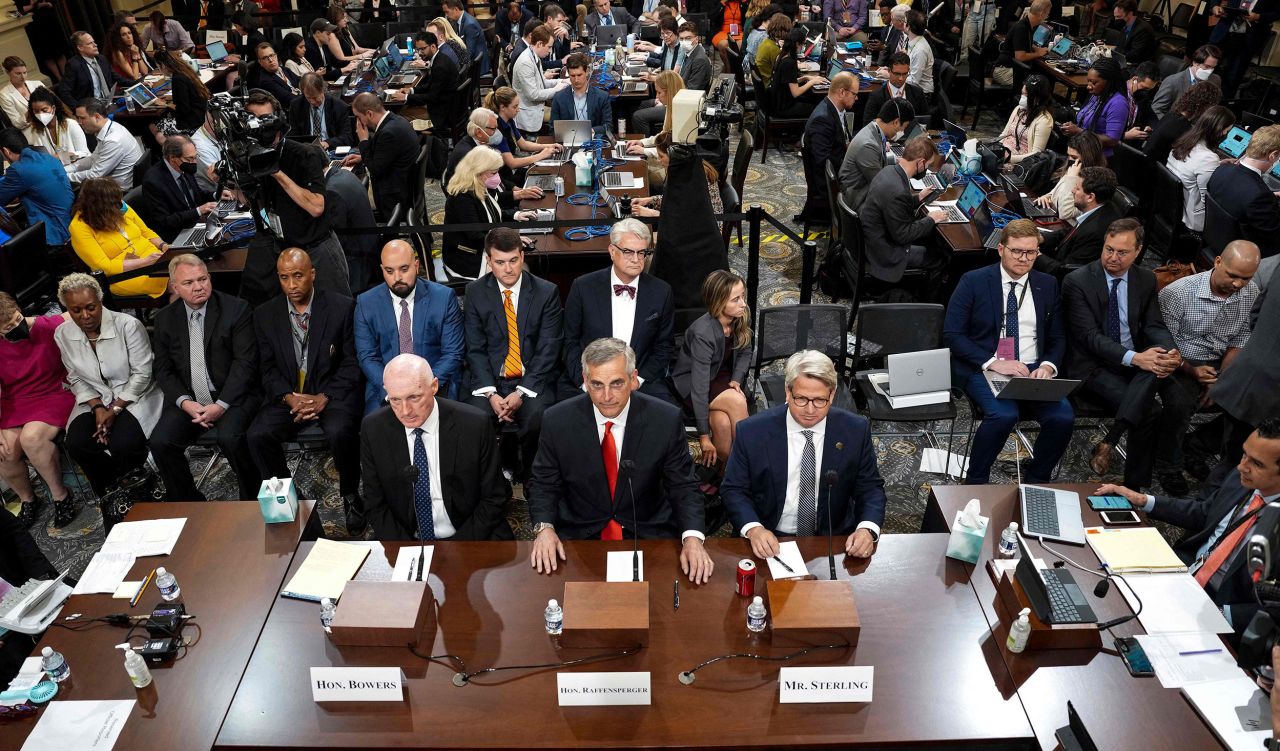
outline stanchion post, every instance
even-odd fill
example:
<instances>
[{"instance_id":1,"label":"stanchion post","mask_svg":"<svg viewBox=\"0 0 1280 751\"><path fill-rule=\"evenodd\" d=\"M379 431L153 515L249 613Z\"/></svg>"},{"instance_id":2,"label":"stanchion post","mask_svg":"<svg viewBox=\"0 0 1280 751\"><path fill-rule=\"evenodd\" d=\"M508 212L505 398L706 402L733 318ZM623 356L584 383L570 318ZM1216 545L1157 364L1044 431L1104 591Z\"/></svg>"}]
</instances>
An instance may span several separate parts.
<instances>
[{"instance_id":1,"label":"stanchion post","mask_svg":"<svg viewBox=\"0 0 1280 751\"><path fill-rule=\"evenodd\" d=\"M799 304L808 306L811 302L816 263L817 248L816 241L805 239L802 245L802 274L799 293Z\"/></svg>"},{"instance_id":2,"label":"stanchion post","mask_svg":"<svg viewBox=\"0 0 1280 751\"><path fill-rule=\"evenodd\" d=\"M758 311L761 306L757 298L759 286L759 262L761 225L763 213L762 206L753 203L748 210L748 257L747 282L747 298L750 302L752 319L752 329L756 330Z\"/></svg>"}]
</instances>

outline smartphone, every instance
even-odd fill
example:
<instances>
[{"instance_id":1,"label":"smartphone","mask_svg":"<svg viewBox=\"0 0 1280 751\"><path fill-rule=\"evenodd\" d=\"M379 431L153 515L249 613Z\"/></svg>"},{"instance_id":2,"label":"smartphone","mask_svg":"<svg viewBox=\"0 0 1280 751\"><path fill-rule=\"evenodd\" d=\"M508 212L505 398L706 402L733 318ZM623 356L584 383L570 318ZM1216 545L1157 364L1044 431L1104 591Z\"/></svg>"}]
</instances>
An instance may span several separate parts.
<instances>
[{"instance_id":1,"label":"smartphone","mask_svg":"<svg viewBox=\"0 0 1280 751\"><path fill-rule=\"evenodd\" d=\"M1104 510L1099 513L1105 525L1135 525L1140 523L1140 519L1135 511L1131 510Z\"/></svg>"},{"instance_id":2,"label":"smartphone","mask_svg":"<svg viewBox=\"0 0 1280 751\"><path fill-rule=\"evenodd\" d=\"M1155 673L1154 669L1142 646L1132 637L1122 637L1115 640L1115 647L1124 661L1127 669L1135 677L1153 677Z\"/></svg>"},{"instance_id":3,"label":"smartphone","mask_svg":"<svg viewBox=\"0 0 1280 751\"><path fill-rule=\"evenodd\" d=\"M1129 510L1133 508L1131 503L1124 497L1116 495L1109 495L1107 496L1088 496L1088 501L1091 509L1096 511L1109 510Z\"/></svg>"}]
</instances>

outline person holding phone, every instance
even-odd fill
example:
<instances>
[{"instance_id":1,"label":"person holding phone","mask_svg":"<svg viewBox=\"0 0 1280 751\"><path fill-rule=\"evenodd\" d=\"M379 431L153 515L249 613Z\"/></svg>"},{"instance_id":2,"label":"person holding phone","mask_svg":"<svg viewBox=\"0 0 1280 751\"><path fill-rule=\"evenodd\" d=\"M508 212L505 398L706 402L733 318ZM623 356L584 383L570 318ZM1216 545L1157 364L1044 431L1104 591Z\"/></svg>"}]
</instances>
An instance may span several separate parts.
<instances>
[{"instance_id":1,"label":"person holding phone","mask_svg":"<svg viewBox=\"0 0 1280 751\"><path fill-rule=\"evenodd\" d=\"M1082 132L1071 138L1068 143L1067 151L1068 163L1052 189L1047 193L1037 198L1035 203L1044 208L1054 208L1057 212L1058 218L1063 221L1075 219L1081 212L1075 205L1074 194L1082 169L1086 167L1107 167L1107 162L1102 150L1101 143L1095 134L1088 132Z\"/></svg>"}]
</instances>

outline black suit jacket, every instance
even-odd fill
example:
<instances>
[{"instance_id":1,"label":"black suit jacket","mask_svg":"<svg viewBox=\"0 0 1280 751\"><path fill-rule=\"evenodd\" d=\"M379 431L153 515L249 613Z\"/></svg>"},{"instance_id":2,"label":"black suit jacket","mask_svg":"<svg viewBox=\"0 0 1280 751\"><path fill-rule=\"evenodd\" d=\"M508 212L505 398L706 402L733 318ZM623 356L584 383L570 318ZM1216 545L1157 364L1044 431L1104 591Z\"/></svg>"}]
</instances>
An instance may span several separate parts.
<instances>
[{"instance_id":1,"label":"black suit jacket","mask_svg":"<svg viewBox=\"0 0 1280 751\"><path fill-rule=\"evenodd\" d=\"M460 71L457 63L447 54L439 53L433 58L428 74L422 77L406 99L406 106L425 106L429 110L433 120L441 124L452 123L460 105L456 91L459 81Z\"/></svg>"},{"instance_id":2,"label":"black suit jacket","mask_svg":"<svg viewBox=\"0 0 1280 751\"><path fill-rule=\"evenodd\" d=\"M56 88L56 92L62 101L73 111L79 101L94 95L93 76L85 59L80 54L74 54L68 59L62 78ZM108 88L114 87L117 81L110 62L106 55L99 53L97 60Z\"/></svg>"},{"instance_id":3,"label":"black suit jacket","mask_svg":"<svg viewBox=\"0 0 1280 751\"><path fill-rule=\"evenodd\" d=\"M848 144L849 139L842 124L843 115L836 110L829 97L824 97L811 114L805 126L804 139L808 162L808 166L816 185L822 185L824 178L823 163L830 163L834 174L838 175Z\"/></svg>"},{"instance_id":4,"label":"black suit jacket","mask_svg":"<svg viewBox=\"0 0 1280 751\"><path fill-rule=\"evenodd\" d=\"M339 407L357 415L363 414L363 389L362 376L355 352L353 336L354 301L346 296L316 288L313 293L306 351L306 375L300 393L324 394L330 398L329 408ZM294 350L294 338L288 310L291 305L284 296L278 296L254 310L253 322L259 355L262 390L267 403L279 403L284 396L299 390L296 382L298 363Z\"/></svg>"},{"instance_id":5,"label":"black suit jacket","mask_svg":"<svg viewBox=\"0 0 1280 751\"><path fill-rule=\"evenodd\" d=\"M1224 211L1240 226L1241 237L1257 244L1263 257L1268 257L1280 253L1280 205L1262 177L1255 172L1241 165L1223 163L1215 169L1207 185L1207 191ZM1207 206L1206 211L1214 210Z\"/></svg>"},{"instance_id":6,"label":"black suit jacket","mask_svg":"<svg viewBox=\"0 0 1280 751\"><path fill-rule=\"evenodd\" d=\"M904 85L906 92L906 101L911 105L915 115L915 122L927 126L929 116L932 110L928 102L928 97L920 87L909 82ZM890 99L888 85L883 85L868 95L863 112L863 121L868 123L875 119L884 103Z\"/></svg>"},{"instance_id":7,"label":"black suit jacket","mask_svg":"<svg viewBox=\"0 0 1280 751\"><path fill-rule=\"evenodd\" d=\"M440 467L431 467L432 472L439 472L444 506L455 529L454 540L513 539L510 527L502 512L507 495L500 469L497 444L490 415L468 405L437 397L434 408L439 410L441 438L439 448ZM413 465L404 428L388 405L371 413L362 420L360 437L363 496L367 517L377 540L414 540L417 527L416 512L405 468Z\"/></svg>"},{"instance_id":8,"label":"black suit jacket","mask_svg":"<svg viewBox=\"0 0 1280 751\"><path fill-rule=\"evenodd\" d=\"M867 272L876 279L891 283L900 282L906 267L906 258L910 245L919 243L933 232L934 221L918 214L919 202L901 166L895 163L881 170L873 179L868 189L861 211L866 242Z\"/></svg>"},{"instance_id":9,"label":"black suit jacket","mask_svg":"<svg viewBox=\"0 0 1280 751\"><path fill-rule=\"evenodd\" d=\"M322 107L326 130L329 136L327 142L330 148L355 145L350 106L331 95L326 95ZM312 135L311 106L305 97L299 96L289 106L288 116L292 135Z\"/></svg>"},{"instance_id":10,"label":"black suit jacket","mask_svg":"<svg viewBox=\"0 0 1280 751\"><path fill-rule=\"evenodd\" d=\"M1133 66L1154 59L1157 41L1154 29L1146 21L1139 18L1134 23L1132 30L1122 46L1121 51L1125 56L1127 65ZM1123 33L1124 29L1123 21L1116 21L1112 26Z\"/></svg>"},{"instance_id":11,"label":"black suit jacket","mask_svg":"<svg viewBox=\"0 0 1280 751\"><path fill-rule=\"evenodd\" d=\"M636 314L630 344L636 354L638 373L645 381L667 377L674 351L674 297L669 283L643 272L637 280ZM597 339L612 336L610 267L579 276L573 281L565 306L565 324L564 371L569 382L575 388L582 384L581 353L586 346Z\"/></svg>"},{"instance_id":12,"label":"black suit jacket","mask_svg":"<svg viewBox=\"0 0 1280 751\"><path fill-rule=\"evenodd\" d=\"M1100 261L1096 260L1067 275L1063 283L1063 303L1068 329L1068 351L1067 374L1069 378L1084 379L1103 368L1119 371L1124 368L1122 362L1126 349L1106 335L1106 318L1110 284ZM1154 346L1172 349L1175 345L1159 310L1156 279L1152 271L1134 264L1128 271L1128 324L1136 353Z\"/></svg>"},{"instance_id":13,"label":"black suit jacket","mask_svg":"<svg viewBox=\"0 0 1280 751\"><path fill-rule=\"evenodd\" d=\"M201 218L196 207L213 199L212 195L201 191L194 176L183 174L181 178L191 192L193 204L175 180L167 163L161 160L152 165L147 172L142 183L142 201L138 211L148 226L168 242L172 242L181 231L196 224Z\"/></svg>"},{"instance_id":14,"label":"black suit jacket","mask_svg":"<svg viewBox=\"0 0 1280 751\"><path fill-rule=\"evenodd\" d=\"M214 388L214 397L232 406L252 407L257 395L257 346L253 331L250 307L244 300L215 290L206 303L203 329L206 367ZM191 386L189 327L185 302L178 300L160 310L156 315L153 335L154 375L164 394L166 405L173 405L181 395L194 396Z\"/></svg>"},{"instance_id":15,"label":"black suit jacket","mask_svg":"<svg viewBox=\"0 0 1280 751\"><path fill-rule=\"evenodd\" d=\"M370 134L368 139L360 143L360 150L363 162L371 178L375 206L384 217L389 215L397 204L407 204L411 197L408 184L409 174L420 150L419 139L409 122L399 115L388 112L376 130Z\"/></svg>"},{"instance_id":16,"label":"black suit jacket","mask_svg":"<svg viewBox=\"0 0 1280 751\"><path fill-rule=\"evenodd\" d=\"M290 71L282 66L281 71L288 81L288 85L274 74L267 74L255 65L257 74L254 86L272 94L281 104L281 108L289 108L295 99L300 96L297 90L298 78Z\"/></svg>"},{"instance_id":17,"label":"black suit jacket","mask_svg":"<svg viewBox=\"0 0 1280 751\"><path fill-rule=\"evenodd\" d=\"M520 380L523 387L540 395L554 396L559 369L559 359L563 338L563 313L557 286L526 271L522 275L516 309L516 321L524 374ZM502 292L494 275L489 273L467 285L464 306L469 381L468 394L480 388L496 386L497 380L503 378L504 364L508 351L507 324Z\"/></svg>"},{"instance_id":18,"label":"black suit jacket","mask_svg":"<svg viewBox=\"0 0 1280 751\"><path fill-rule=\"evenodd\" d=\"M324 67L325 71L323 76L325 80L332 81L342 76L343 62L333 57L327 46L320 45L311 34L307 33L304 39L304 57L316 71Z\"/></svg>"},{"instance_id":19,"label":"black suit jacket","mask_svg":"<svg viewBox=\"0 0 1280 751\"><path fill-rule=\"evenodd\" d=\"M548 409L544 415L538 451L533 463L528 497L531 521L553 523L560 538L567 539L596 539L610 520L615 520L626 530L641 538L673 538L688 530L702 531L704 523L703 500L699 494L679 408L633 391L622 441L619 472L612 499L609 493L593 406L589 396L583 393ZM636 464L629 480L634 488L635 517L623 462L630 460Z\"/></svg>"},{"instance_id":20,"label":"black suit jacket","mask_svg":"<svg viewBox=\"0 0 1280 751\"><path fill-rule=\"evenodd\" d=\"M332 229L375 226L376 222L366 189L359 179L348 169L329 169L325 181L325 215ZM372 234L342 235L341 243L349 257L373 257L379 238ZM355 295L364 290L352 290Z\"/></svg>"},{"instance_id":21,"label":"black suit jacket","mask_svg":"<svg viewBox=\"0 0 1280 751\"><path fill-rule=\"evenodd\" d=\"M1277 266L1263 293L1255 303L1253 311L1253 333L1249 342L1229 368L1222 370L1216 383L1210 387L1210 397L1231 416L1254 425L1267 418L1280 416L1280 266Z\"/></svg>"},{"instance_id":22,"label":"black suit jacket","mask_svg":"<svg viewBox=\"0 0 1280 751\"><path fill-rule=\"evenodd\" d=\"M1055 231L1044 235L1040 254L1035 264L1035 268L1046 273L1064 274L1071 270L1066 267L1079 267L1099 259L1105 240L1106 231L1111 223L1121 218L1119 212L1109 202L1101 205L1073 229Z\"/></svg>"}]
</instances>

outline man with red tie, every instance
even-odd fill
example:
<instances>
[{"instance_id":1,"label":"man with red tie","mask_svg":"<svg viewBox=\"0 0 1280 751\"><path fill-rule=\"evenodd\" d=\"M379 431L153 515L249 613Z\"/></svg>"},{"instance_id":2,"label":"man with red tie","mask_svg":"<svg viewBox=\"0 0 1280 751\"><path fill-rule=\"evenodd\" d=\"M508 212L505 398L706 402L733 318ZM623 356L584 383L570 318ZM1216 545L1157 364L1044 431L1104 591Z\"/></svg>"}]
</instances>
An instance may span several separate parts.
<instances>
[{"instance_id":1,"label":"man with red tie","mask_svg":"<svg viewBox=\"0 0 1280 751\"><path fill-rule=\"evenodd\" d=\"M681 409L639 393L634 351L620 339L604 338L591 343L582 351L581 362L586 392L551 407L545 413L528 492L529 510L536 534L530 564L540 573L551 573L566 554L559 538L620 540L626 537L655 538L681 537L681 568L693 583L705 583L715 566L703 546L704 511L685 437Z\"/></svg>"},{"instance_id":2,"label":"man with red tie","mask_svg":"<svg viewBox=\"0 0 1280 751\"><path fill-rule=\"evenodd\" d=\"M1242 459L1217 488L1206 486L1197 500L1145 495L1118 485L1104 484L1096 492L1100 495L1112 494L1123 496L1152 519L1184 527L1188 532L1174 547L1174 552L1188 565L1189 570L1223 612L1238 634L1247 626L1257 608L1252 580L1245 566L1244 549L1264 505L1280 501L1280 418L1271 418L1262 422L1244 442Z\"/></svg>"}]
</instances>

